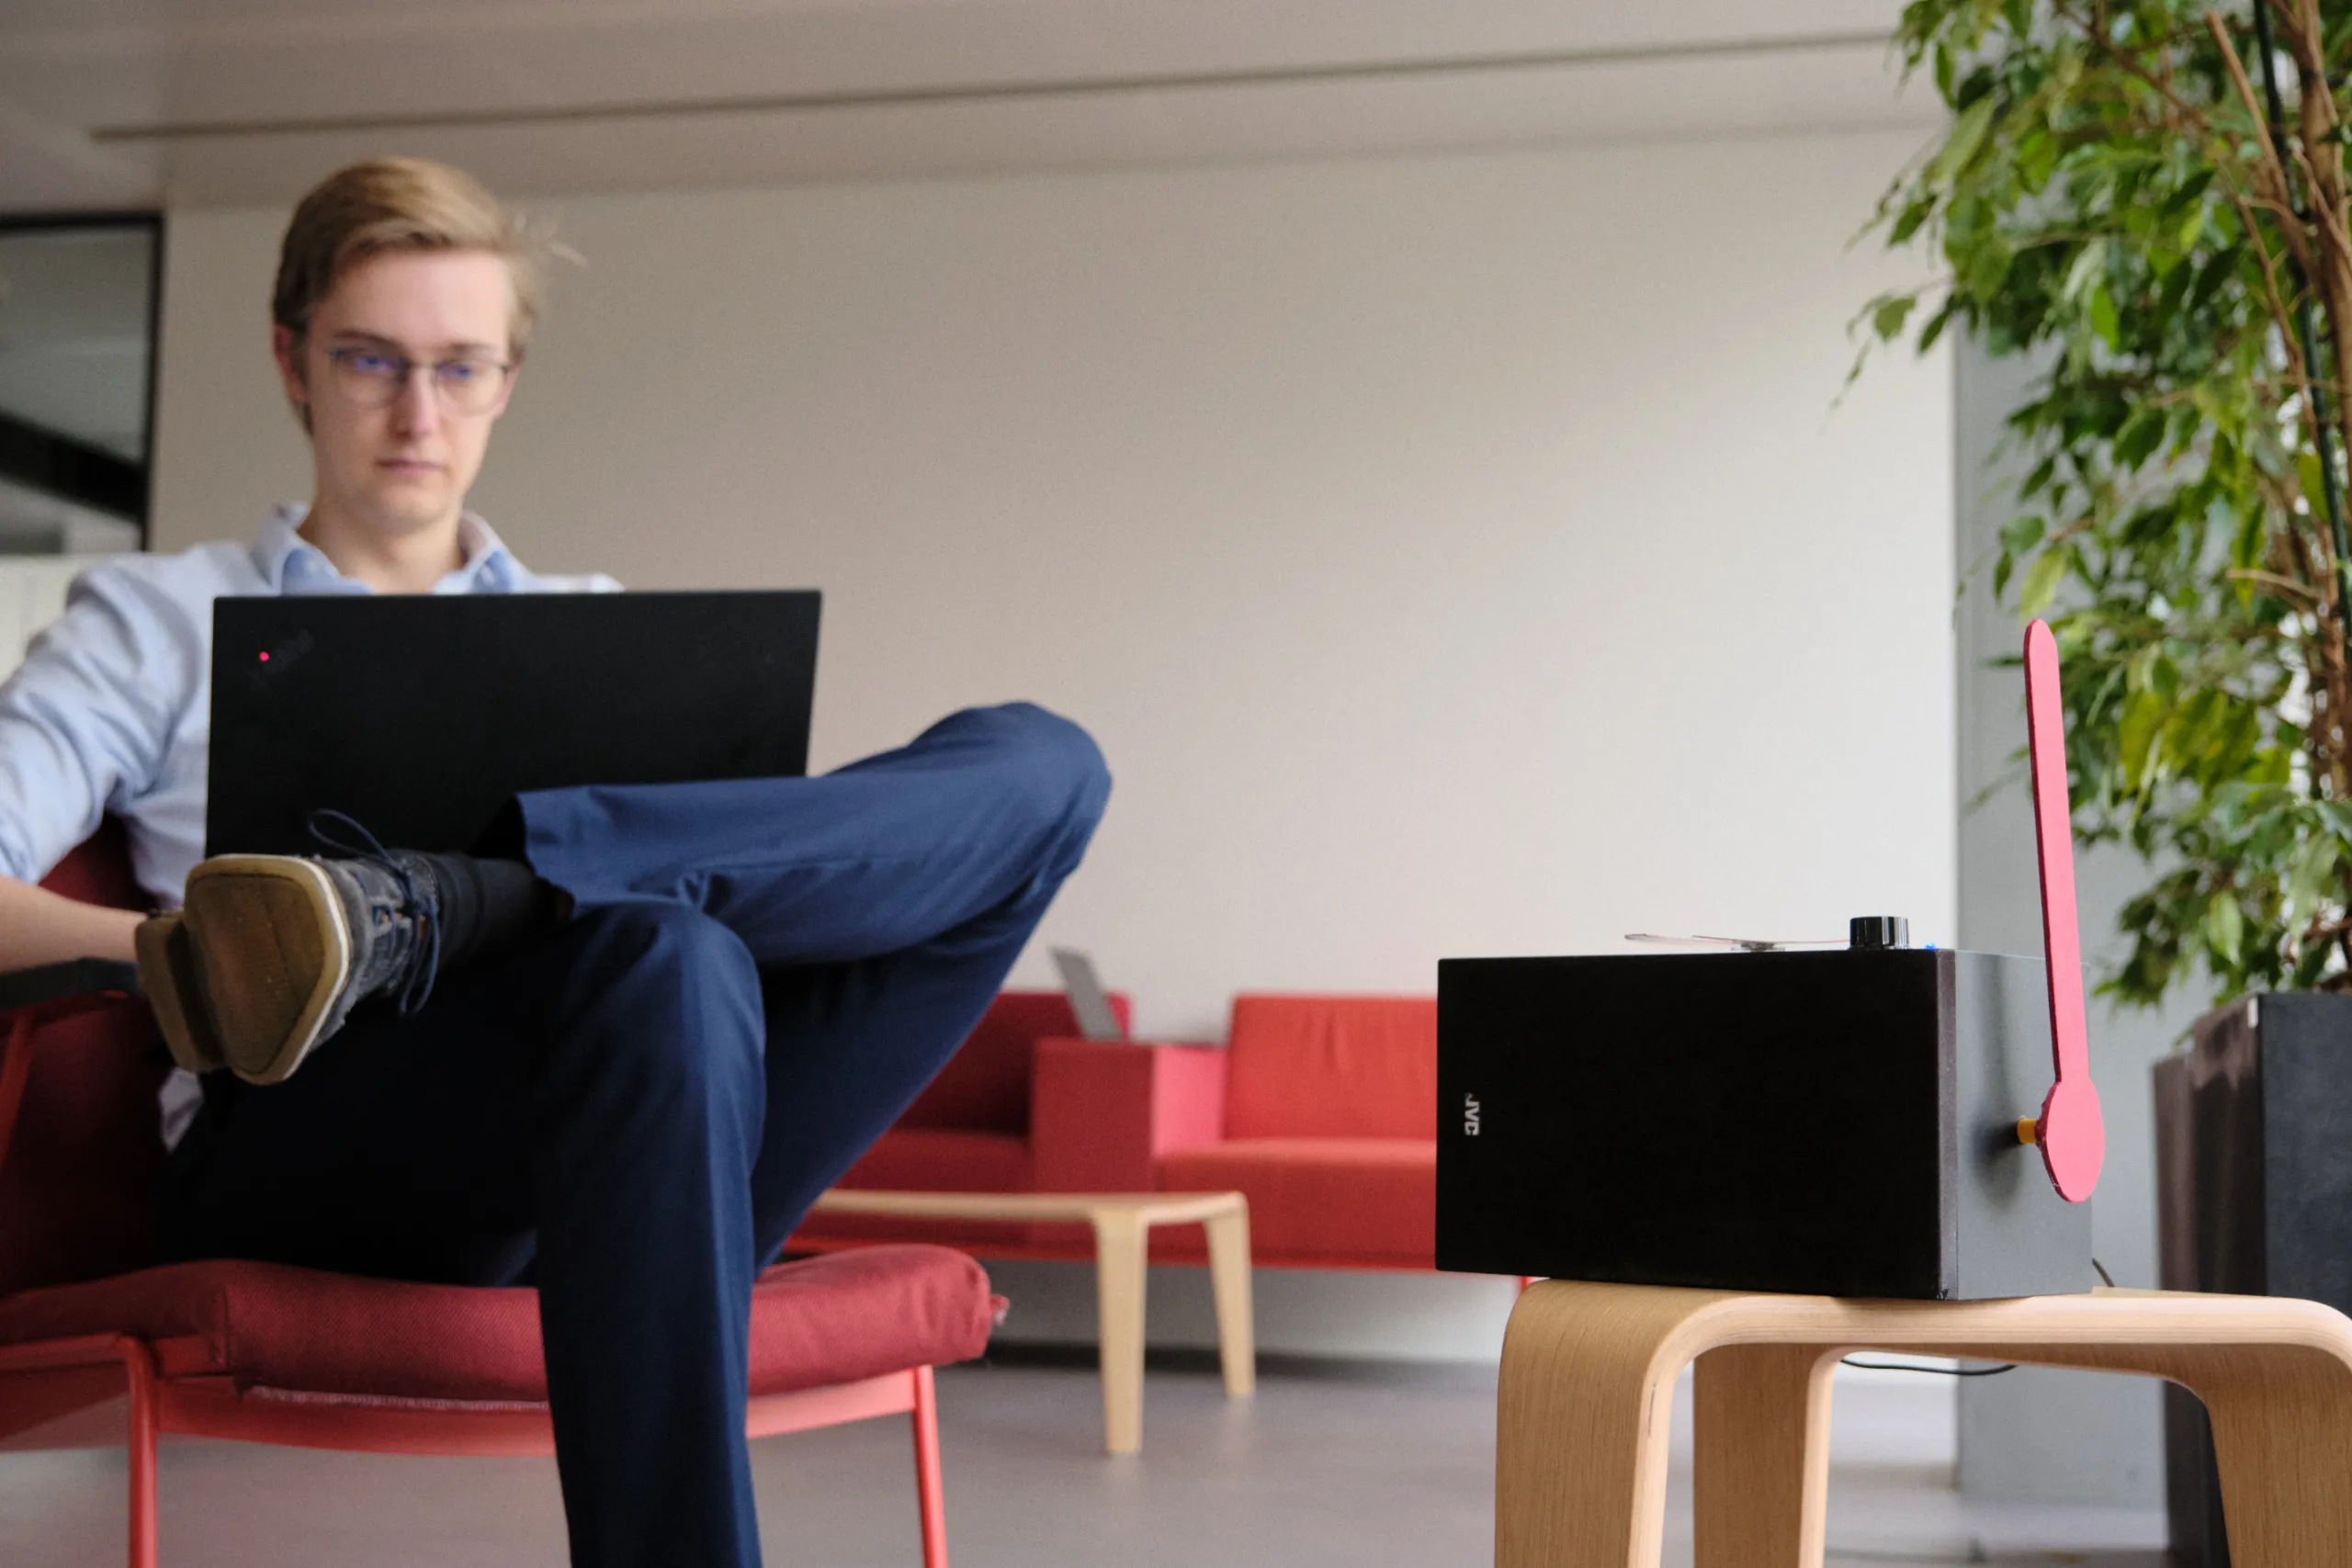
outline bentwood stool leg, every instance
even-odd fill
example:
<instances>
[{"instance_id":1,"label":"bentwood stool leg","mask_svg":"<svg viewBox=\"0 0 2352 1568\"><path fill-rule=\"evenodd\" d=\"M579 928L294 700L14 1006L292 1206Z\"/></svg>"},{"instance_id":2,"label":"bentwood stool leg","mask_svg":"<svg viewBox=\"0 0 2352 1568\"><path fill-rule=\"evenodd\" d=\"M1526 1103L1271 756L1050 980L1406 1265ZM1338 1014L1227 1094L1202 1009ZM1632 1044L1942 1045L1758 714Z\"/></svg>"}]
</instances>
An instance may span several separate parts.
<instances>
[{"instance_id":1,"label":"bentwood stool leg","mask_svg":"<svg viewBox=\"0 0 2352 1568\"><path fill-rule=\"evenodd\" d=\"M2233 1568L2337 1568L2352 1560L2352 1336L2291 1320L2239 1326L2226 1322L2165 1338L2142 1335L2136 1342L1970 1346L1948 1351L1979 1359L1987 1353L2019 1361L2143 1373L2178 1382L2203 1399L2211 1419ZM2242 1303L2249 1318L2272 1307L2310 1310L2307 1303L2264 1301ZM2101 1292L2120 1304L2165 1299L2154 1292ZM2226 1297L2188 1300L2233 1305Z\"/></svg>"},{"instance_id":2,"label":"bentwood stool leg","mask_svg":"<svg viewBox=\"0 0 2352 1568\"><path fill-rule=\"evenodd\" d=\"M2222 1485L2224 1516L2233 1568L2312 1568L2352 1562L2352 1366L2315 1354L2294 1354L2291 1347L2265 1347L2197 1369L2191 1384L2208 1404Z\"/></svg>"},{"instance_id":3,"label":"bentwood stool leg","mask_svg":"<svg viewBox=\"0 0 2352 1568\"><path fill-rule=\"evenodd\" d=\"M1095 1235L1100 1368L1105 1426L1105 1451L1114 1454L1134 1453L1140 1450L1146 1282L1146 1227L1141 1216L1129 1209L1101 1208L1091 1215Z\"/></svg>"},{"instance_id":4,"label":"bentwood stool leg","mask_svg":"<svg viewBox=\"0 0 2352 1568\"><path fill-rule=\"evenodd\" d=\"M1702 1568L1817 1568L1828 1377L1841 1350L1861 1348L2163 1376L2198 1392L2211 1413L2234 1568L2338 1568L2352 1561L2352 1321L2317 1303L2121 1290L1985 1302L1879 1302L1551 1281L1527 1290L1513 1311L1502 1358L1498 1433L1497 1561L1500 1568L1657 1568L1659 1559L1670 1389L1680 1364L1697 1360L1697 1560Z\"/></svg>"},{"instance_id":5,"label":"bentwood stool leg","mask_svg":"<svg viewBox=\"0 0 2352 1568\"><path fill-rule=\"evenodd\" d=\"M2178 1382L2202 1398L2211 1418L2233 1568L2328 1568L2352 1562L2352 1336L2291 1322L2255 1325L2249 1332L2210 1334L2166 1343L2019 1348L2018 1359L2144 1372ZM2284 1303L2250 1303L2255 1311Z\"/></svg>"},{"instance_id":6,"label":"bentwood stool leg","mask_svg":"<svg viewBox=\"0 0 2352 1568\"><path fill-rule=\"evenodd\" d=\"M1838 1352L1820 1346L1747 1345L1719 1348L1698 1356L1694 1364L1694 1568L1820 1568L1824 1556L1830 1394Z\"/></svg>"},{"instance_id":7,"label":"bentwood stool leg","mask_svg":"<svg viewBox=\"0 0 2352 1568\"><path fill-rule=\"evenodd\" d=\"M2234 1358L2238 1365L2200 1371L2193 1382L2210 1411L2222 1487L2224 1517L2233 1568L2313 1568L2352 1562L2352 1368L2320 1358L2275 1353Z\"/></svg>"},{"instance_id":8,"label":"bentwood stool leg","mask_svg":"<svg viewBox=\"0 0 2352 1568\"><path fill-rule=\"evenodd\" d=\"M1622 1292L1602 1303L1575 1286L1545 1280L1521 1293L1506 1331L1498 1388L1496 1535L1497 1568L1656 1568L1660 1559L1673 1385L1687 1354L1673 1344L1690 1307L1669 1292Z\"/></svg>"},{"instance_id":9,"label":"bentwood stool leg","mask_svg":"<svg viewBox=\"0 0 2352 1568\"><path fill-rule=\"evenodd\" d=\"M1246 1201L1238 1200L1234 1212L1212 1216L1204 1221L1224 1384L1229 1399L1252 1396L1255 1385L1254 1334L1249 1226Z\"/></svg>"}]
</instances>

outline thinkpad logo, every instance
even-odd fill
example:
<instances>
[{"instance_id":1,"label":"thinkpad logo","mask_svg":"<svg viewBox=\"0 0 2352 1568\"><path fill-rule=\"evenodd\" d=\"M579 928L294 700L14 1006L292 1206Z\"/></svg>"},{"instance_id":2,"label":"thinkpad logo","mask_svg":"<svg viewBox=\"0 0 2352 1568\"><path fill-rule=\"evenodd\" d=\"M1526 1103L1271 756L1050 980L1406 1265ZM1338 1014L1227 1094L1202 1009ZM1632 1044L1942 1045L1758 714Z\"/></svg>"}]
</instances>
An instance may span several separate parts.
<instances>
[{"instance_id":1,"label":"thinkpad logo","mask_svg":"<svg viewBox=\"0 0 2352 1568\"><path fill-rule=\"evenodd\" d=\"M274 647L258 649L247 668L247 675L255 689L266 689L315 649L316 641L308 630L299 630Z\"/></svg>"}]
</instances>

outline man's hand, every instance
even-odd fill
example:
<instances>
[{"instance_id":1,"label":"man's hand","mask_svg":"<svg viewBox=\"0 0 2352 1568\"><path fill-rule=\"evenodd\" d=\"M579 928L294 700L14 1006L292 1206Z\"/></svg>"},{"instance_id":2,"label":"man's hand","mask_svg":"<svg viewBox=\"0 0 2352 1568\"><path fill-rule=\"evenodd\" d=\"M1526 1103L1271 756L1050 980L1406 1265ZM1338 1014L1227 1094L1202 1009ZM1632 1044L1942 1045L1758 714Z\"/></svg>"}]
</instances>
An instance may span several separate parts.
<instances>
[{"instance_id":1,"label":"man's hand","mask_svg":"<svg viewBox=\"0 0 2352 1568\"><path fill-rule=\"evenodd\" d=\"M133 962L133 932L144 914L84 903L13 878L0 877L0 973L84 958Z\"/></svg>"}]
</instances>

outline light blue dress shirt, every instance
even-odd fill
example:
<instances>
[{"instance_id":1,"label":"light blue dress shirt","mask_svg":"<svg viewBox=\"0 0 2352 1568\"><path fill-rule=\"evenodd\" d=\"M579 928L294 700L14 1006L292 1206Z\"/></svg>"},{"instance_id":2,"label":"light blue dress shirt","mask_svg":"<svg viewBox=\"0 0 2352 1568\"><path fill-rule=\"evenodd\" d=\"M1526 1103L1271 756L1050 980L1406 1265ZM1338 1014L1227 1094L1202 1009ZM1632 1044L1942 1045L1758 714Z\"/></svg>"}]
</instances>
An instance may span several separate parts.
<instances>
[{"instance_id":1,"label":"light blue dress shirt","mask_svg":"<svg viewBox=\"0 0 2352 1568\"><path fill-rule=\"evenodd\" d=\"M170 555L135 555L99 564L74 581L64 614L32 642L23 664L0 688L0 874L38 881L111 813L125 823L136 878L160 907L177 907L187 874L202 857L209 739L212 601L221 595L367 593L368 585L340 574L325 555L296 534L308 507L279 507L251 547L224 541ZM465 563L435 584L435 593L615 591L619 585L605 575L545 577L527 571L483 522L469 513L459 526Z\"/></svg>"}]
</instances>

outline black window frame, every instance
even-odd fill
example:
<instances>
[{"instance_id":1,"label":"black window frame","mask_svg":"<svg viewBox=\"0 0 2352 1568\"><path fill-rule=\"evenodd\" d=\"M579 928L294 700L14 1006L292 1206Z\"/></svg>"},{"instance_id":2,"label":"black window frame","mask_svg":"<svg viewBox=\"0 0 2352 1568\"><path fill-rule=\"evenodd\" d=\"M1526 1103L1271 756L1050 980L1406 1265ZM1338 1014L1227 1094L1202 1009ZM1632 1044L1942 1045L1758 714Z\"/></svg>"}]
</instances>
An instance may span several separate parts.
<instances>
[{"instance_id":1,"label":"black window frame","mask_svg":"<svg viewBox=\"0 0 2352 1568\"><path fill-rule=\"evenodd\" d=\"M158 209L0 214L0 239L24 233L72 230L146 230L151 241L141 459L136 463L66 434L52 431L0 409L0 476L45 493L136 525L141 550L150 546L165 235L164 215Z\"/></svg>"}]
</instances>

